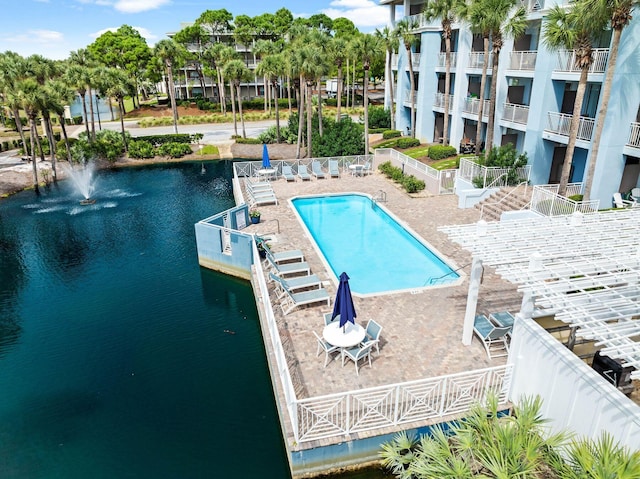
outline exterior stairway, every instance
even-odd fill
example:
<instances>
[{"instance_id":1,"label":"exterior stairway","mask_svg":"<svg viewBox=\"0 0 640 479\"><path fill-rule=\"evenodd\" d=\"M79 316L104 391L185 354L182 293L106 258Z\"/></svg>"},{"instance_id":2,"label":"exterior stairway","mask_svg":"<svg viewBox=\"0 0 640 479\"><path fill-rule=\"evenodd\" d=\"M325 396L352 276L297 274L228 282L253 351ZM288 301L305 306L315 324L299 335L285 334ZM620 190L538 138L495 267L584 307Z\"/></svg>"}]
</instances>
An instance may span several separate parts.
<instances>
[{"instance_id":1,"label":"exterior stairway","mask_svg":"<svg viewBox=\"0 0 640 479\"><path fill-rule=\"evenodd\" d=\"M531 200L532 188L528 187L525 195L525 187L522 185L518 187L502 187L499 191L483 201L475 205L475 208L482 211L482 219L486 221L499 221L502 213L506 211L515 211L525 209Z\"/></svg>"}]
</instances>

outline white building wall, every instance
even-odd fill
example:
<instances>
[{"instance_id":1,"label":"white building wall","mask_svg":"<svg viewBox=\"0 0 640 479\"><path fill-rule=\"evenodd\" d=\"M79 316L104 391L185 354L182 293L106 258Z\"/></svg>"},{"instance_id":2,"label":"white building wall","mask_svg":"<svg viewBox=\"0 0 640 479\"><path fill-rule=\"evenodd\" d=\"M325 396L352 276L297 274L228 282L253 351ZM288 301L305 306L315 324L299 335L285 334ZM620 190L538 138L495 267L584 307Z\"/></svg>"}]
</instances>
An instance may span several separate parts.
<instances>
[{"instance_id":1,"label":"white building wall","mask_svg":"<svg viewBox=\"0 0 640 479\"><path fill-rule=\"evenodd\" d=\"M522 397L540 395L543 400L542 416L550 420L549 425L553 432L568 430L575 432L579 436L584 436L596 439L606 430L622 445L633 451L640 450L640 407L611 385L596 372L550 335L540 326L532 320L524 320L518 315L514 327L509 362L514 365L510 399L517 403Z\"/></svg>"}]
</instances>

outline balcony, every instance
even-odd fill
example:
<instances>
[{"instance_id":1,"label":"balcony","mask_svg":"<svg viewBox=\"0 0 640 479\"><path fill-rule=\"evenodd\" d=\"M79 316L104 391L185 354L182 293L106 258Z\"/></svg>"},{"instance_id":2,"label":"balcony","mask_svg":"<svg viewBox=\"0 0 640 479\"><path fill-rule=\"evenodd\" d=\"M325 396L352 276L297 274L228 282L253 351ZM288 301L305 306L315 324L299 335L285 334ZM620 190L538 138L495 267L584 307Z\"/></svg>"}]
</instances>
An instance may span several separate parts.
<instances>
[{"instance_id":1,"label":"balcony","mask_svg":"<svg viewBox=\"0 0 640 479\"><path fill-rule=\"evenodd\" d=\"M513 51L510 55L509 70L526 71L531 71L535 70L536 59L537 55L537 51Z\"/></svg>"},{"instance_id":2,"label":"balcony","mask_svg":"<svg viewBox=\"0 0 640 479\"><path fill-rule=\"evenodd\" d=\"M570 126L573 115L548 111L546 131L562 136L569 137ZM577 135L577 139L589 142L592 136L595 122L593 118L582 117L581 116Z\"/></svg>"},{"instance_id":3,"label":"balcony","mask_svg":"<svg viewBox=\"0 0 640 479\"><path fill-rule=\"evenodd\" d=\"M509 103L505 103L503 107L502 120L505 121L526 125L528 121L529 106Z\"/></svg>"},{"instance_id":4,"label":"balcony","mask_svg":"<svg viewBox=\"0 0 640 479\"><path fill-rule=\"evenodd\" d=\"M580 73L580 68L576 66L576 56L574 50L563 50L558 52L556 67L554 71L559 72ZM605 72L609 53L609 49L593 49L593 61L589 69L589 73L601 74Z\"/></svg>"},{"instance_id":5,"label":"balcony","mask_svg":"<svg viewBox=\"0 0 640 479\"><path fill-rule=\"evenodd\" d=\"M438 55L437 64L436 63L436 68L446 68L446 53L441 51ZM450 60L451 68L455 68L457 65L457 52L451 52L450 55Z\"/></svg>"},{"instance_id":6,"label":"balcony","mask_svg":"<svg viewBox=\"0 0 640 479\"><path fill-rule=\"evenodd\" d=\"M629 137L627 142L627 146L636 148L640 148L640 123L635 122L630 124L630 132Z\"/></svg>"},{"instance_id":7,"label":"balcony","mask_svg":"<svg viewBox=\"0 0 640 479\"><path fill-rule=\"evenodd\" d=\"M462 112L467 113L477 116L479 111L480 103L480 99L476 98L465 98L463 102ZM490 104L490 100L484 100L483 111L483 118L488 117L488 113Z\"/></svg>"},{"instance_id":8,"label":"balcony","mask_svg":"<svg viewBox=\"0 0 640 479\"><path fill-rule=\"evenodd\" d=\"M410 92L411 91L407 90L404 95L404 103L411 104ZM415 90L414 93L413 102L414 106L416 105L417 101L418 94L418 90Z\"/></svg>"},{"instance_id":9,"label":"balcony","mask_svg":"<svg viewBox=\"0 0 640 479\"><path fill-rule=\"evenodd\" d=\"M434 108L438 108L444 111L445 103L445 99L446 97L444 93L439 92L435 94L433 106ZM449 107L448 111L450 112L452 111L453 99L453 95L449 93Z\"/></svg>"},{"instance_id":10,"label":"balcony","mask_svg":"<svg viewBox=\"0 0 640 479\"><path fill-rule=\"evenodd\" d=\"M391 69L393 70L397 70L398 66L398 54L394 53L391 58Z\"/></svg>"},{"instance_id":11,"label":"balcony","mask_svg":"<svg viewBox=\"0 0 640 479\"><path fill-rule=\"evenodd\" d=\"M484 61L484 52L469 52L468 68L477 69L482 69ZM491 51L488 55L488 70L491 70L492 66L492 55Z\"/></svg>"}]
</instances>

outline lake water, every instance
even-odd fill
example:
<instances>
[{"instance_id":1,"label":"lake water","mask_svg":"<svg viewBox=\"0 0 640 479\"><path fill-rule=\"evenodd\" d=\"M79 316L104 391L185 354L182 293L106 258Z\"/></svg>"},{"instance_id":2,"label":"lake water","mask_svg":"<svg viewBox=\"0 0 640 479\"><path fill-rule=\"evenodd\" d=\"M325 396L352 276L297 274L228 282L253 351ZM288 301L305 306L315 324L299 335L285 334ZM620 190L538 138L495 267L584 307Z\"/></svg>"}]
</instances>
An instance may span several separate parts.
<instances>
[{"instance_id":1,"label":"lake water","mask_svg":"<svg viewBox=\"0 0 640 479\"><path fill-rule=\"evenodd\" d=\"M206 163L204 175L199 162L99 172L93 206L79 206L80 195L68 180L36 194L28 191L0 201L0 477L4 479L77 478L163 478L254 477L280 479L290 477L253 296L249 283L198 267L193 223L232 206L230 162ZM340 476L341 479L387 478L376 470Z\"/></svg>"}]
</instances>

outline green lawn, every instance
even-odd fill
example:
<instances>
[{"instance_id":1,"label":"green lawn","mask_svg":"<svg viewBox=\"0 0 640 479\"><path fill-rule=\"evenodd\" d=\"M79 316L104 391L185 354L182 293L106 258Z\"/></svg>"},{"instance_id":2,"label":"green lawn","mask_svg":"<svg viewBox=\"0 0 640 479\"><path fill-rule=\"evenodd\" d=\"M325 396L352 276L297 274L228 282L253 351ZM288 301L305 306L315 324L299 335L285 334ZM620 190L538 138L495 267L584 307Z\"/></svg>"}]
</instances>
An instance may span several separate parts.
<instances>
[{"instance_id":1,"label":"green lawn","mask_svg":"<svg viewBox=\"0 0 640 479\"><path fill-rule=\"evenodd\" d=\"M420 145L420 146L409 148L403 151L403 153L410 157L415 159L426 156L428 152L429 146Z\"/></svg>"},{"instance_id":2,"label":"green lawn","mask_svg":"<svg viewBox=\"0 0 640 479\"><path fill-rule=\"evenodd\" d=\"M204 145L202 149L203 150L196 151L195 154L204 156L209 155L218 155L219 153L218 147L217 147L213 145Z\"/></svg>"}]
</instances>

